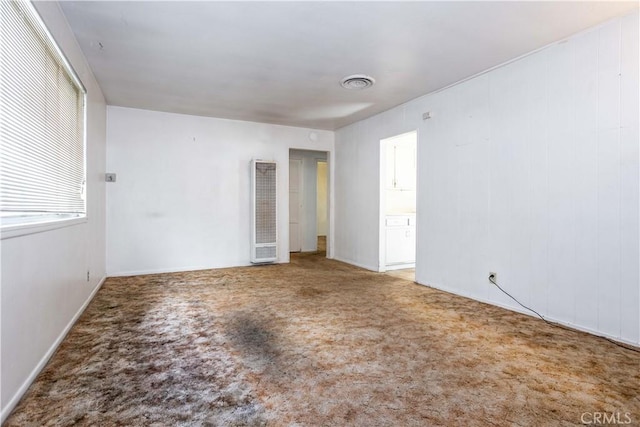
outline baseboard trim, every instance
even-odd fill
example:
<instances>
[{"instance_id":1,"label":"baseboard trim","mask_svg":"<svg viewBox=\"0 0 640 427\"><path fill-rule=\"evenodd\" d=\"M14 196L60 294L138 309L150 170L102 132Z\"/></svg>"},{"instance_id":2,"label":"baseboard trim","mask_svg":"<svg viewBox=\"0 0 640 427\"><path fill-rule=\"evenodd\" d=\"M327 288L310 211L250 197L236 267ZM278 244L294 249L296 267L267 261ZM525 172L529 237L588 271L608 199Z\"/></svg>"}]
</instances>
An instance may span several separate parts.
<instances>
[{"instance_id":1,"label":"baseboard trim","mask_svg":"<svg viewBox=\"0 0 640 427\"><path fill-rule=\"evenodd\" d=\"M4 408L0 412L0 425L3 424L36 378L49 361L78 319L82 314L105 282L106 276L101 279L101 280L63 330L29 375Z\"/></svg>"},{"instance_id":2,"label":"baseboard trim","mask_svg":"<svg viewBox=\"0 0 640 427\"><path fill-rule=\"evenodd\" d=\"M138 270L121 272L111 273L106 274L109 277L123 277L145 275L172 273L208 270L214 269L236 267L248 266L252 264L248 264L244 265L239 265L219 267L191 266L187 267L165 268L156 269Z\"/></svg>"},{"instance_id":3,"label":"baseboard trim","mask_svg":"<svg viewBox=\"0 0 640 427\"><path fill-rule=\"evenodd\" d=\"M330 258L332 259L361 268L371 271L378 272L378 270L377 266L375 267L367 265L353 261L341 258L342 257L335 256L337 257Z\"/></svg>"},{"instance_id":4,"label":"baseboard trim","mask_svg":"<svg viewBox=\"0 0 640 427\"><path fill-rule=\"evenodd\" d=\"M287 258L283 258L277 260L272 263L260 264L253 264L249 262L243 264L212 266L195 266L179 267L165 268L151 269L115 272L107 272L107 277L124 277L155 274L174 273L196 271L211 270L228 268L243 267L288 263L290 260Z\"/></svg>"},{"instance_id":5,"label":"baseboard trim","mask_svg":"<svg viewBox=\"0 0 640 427\"><path fill-rule=\"evenodd\" d=\"M386 265L384 271L391 271L405 269L414 269L415 267L415 263L402 263L404 264L400 264Z\"/></svg>"},{"instance_id":6,"label":"baseboard trim","mask_svg":"<svg viewBox=\"0 0 640 427\"><path fill-rule=\"evenodd\" d=\"M428 287L459 296L515 312L527 315L536 319L541 320L539 317L529 311L517 306L513 306L464 293L439 284L426 284L416 281L417 284ZM544 317L547 321L561 325L579 331L588 333L597 337L609 339L613 340L617 342L635 347L640 349L640 342L636 342L629 340L587 327L555 318L555 317L545 315Z\"/></svg>"}]
</instances>

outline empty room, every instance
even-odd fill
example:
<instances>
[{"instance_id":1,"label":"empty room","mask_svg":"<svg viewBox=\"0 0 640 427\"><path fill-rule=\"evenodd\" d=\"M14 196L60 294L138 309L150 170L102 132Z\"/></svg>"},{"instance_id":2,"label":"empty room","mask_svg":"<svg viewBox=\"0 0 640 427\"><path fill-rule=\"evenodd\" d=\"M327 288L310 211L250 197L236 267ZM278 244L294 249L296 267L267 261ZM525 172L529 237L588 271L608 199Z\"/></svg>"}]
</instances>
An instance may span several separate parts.
<instances>
[{"instance_id":1,"label":"empty room","mask_svg":"<svg viewBox=\"0 0 640 427\"><path fill-rule=\"evenodd\" d=\"M534 2L434 1L391 2L275 1L50 1L0 0L0 401L2 426L473 426L640 425L640 62L639 3L635 1Z\"/></svg>"}]
</instances>

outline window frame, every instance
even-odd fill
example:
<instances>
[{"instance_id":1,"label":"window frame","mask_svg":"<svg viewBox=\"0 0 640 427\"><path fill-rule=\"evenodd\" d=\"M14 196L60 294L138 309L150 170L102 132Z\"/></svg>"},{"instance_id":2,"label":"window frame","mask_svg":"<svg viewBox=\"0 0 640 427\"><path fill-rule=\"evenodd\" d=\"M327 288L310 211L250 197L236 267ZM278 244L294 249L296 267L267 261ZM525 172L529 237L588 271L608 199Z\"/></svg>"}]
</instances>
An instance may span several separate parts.
<instances>
[{"instance_id":1,"label":"window frame","mask_svg":"<svg viewBox=\"0 0 640 427\"><path fill-rule=\"evenodd\" d=\"M30 212L0 212L0 240L53 230L81 224L88 222L88 196L89 192L87 175L87 150L88 128L87 124L88 114L88 92L70 61L60 46L32 1L28 0L17 0L27 8L54 49L60 63L65 70L69 78L77 88L82 106L82 146L83 152L82 167L84 187L83 192L83 213L67 213L45 212L40 213Z\"/></svg>"}]
</instances>

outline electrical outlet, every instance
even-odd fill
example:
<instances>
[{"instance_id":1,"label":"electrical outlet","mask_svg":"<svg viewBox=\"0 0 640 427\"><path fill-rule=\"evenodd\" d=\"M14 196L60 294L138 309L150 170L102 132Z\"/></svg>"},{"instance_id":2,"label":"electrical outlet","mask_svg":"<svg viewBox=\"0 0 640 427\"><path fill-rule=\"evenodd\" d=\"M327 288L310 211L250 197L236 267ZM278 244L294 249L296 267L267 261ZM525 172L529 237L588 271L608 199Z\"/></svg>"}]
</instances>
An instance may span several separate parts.
<instances>
[{"instance_id":1,"label":"electrical outlet","mask_svg":"<svg viewBox=\"0 0 640 427\"><path fill-rule=\"evenodd\" d=\"M493 283L494 282L498 283L497 282L497 273L495 272L489 272L488 280Z\"/></svg>"},{"instance_id":2,"label":"electrical outlet","mask_svg":"<svg viewBox=\"0 0 640 427\"><path fill-rule=\"evenodd\" d=\"M91 271L87 270L87 275L86 279L88 283L90 280L90 272Z\"/></svg>"}]
</instances>

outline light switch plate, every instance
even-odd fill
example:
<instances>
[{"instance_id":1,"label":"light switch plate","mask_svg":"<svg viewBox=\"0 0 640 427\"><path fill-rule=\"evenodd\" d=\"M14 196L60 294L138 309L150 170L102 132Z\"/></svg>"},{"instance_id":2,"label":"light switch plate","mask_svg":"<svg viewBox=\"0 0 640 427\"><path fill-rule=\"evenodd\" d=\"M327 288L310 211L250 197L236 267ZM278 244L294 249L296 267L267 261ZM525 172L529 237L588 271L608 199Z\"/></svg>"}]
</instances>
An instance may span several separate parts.
<instances>
[{"instance_id":1,"label":"light switch plate","mask_svg":"<svg viewBox=\"0 0 640 427\"><path fill-rule=\"evenodd\" d=\"M108 182L116 182L116 174L114 173L106 173L105 176L105 181Z\"/></svg>"}]
</instances>

